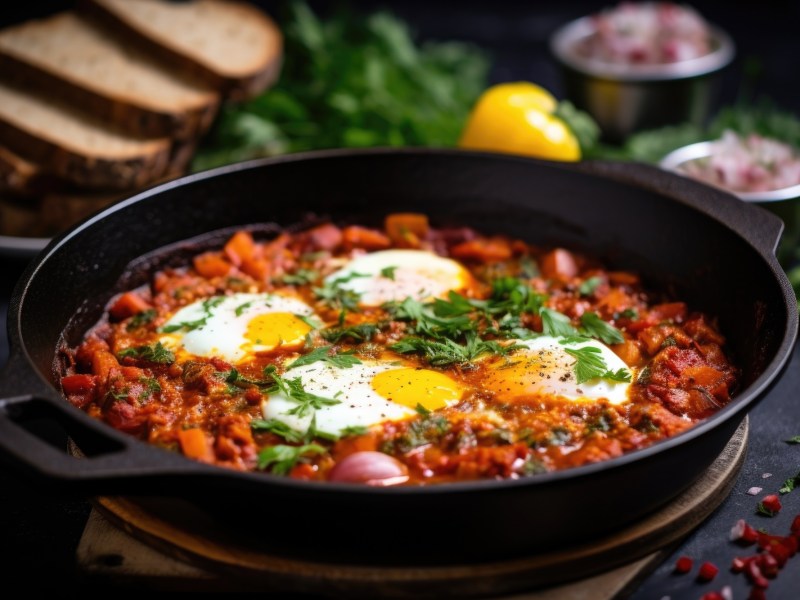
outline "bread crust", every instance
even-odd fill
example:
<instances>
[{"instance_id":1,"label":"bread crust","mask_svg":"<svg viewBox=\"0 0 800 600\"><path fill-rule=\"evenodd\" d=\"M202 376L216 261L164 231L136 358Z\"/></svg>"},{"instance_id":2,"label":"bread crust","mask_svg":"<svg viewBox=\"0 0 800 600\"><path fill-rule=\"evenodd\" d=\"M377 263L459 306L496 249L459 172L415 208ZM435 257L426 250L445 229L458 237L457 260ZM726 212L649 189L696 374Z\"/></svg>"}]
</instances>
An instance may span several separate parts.
<instances>
[{"instance_id":1,"label":"bread crust","mask_svg":"<svg viewBox=\"0 0 800 600\"><path fill-rule=\"evenodd\" d=\"M265 34L270 40L270 46L259 66L251 70L250 74L239 76L229 76L217 71L176 47L169 39L154 36L138 27L100 0L79 0L78 4L81 10L106 26L114 30L130 43L134 43L159 57L174 68L181 69L201 79L222 93L225 98L239 101L254 97L263 91L277 80L281 68L283 52L283 37L277 25L265 14L253 6L239 2L224 2L234 10L247 12L250 18L258 19L263 25Z\"/></svg>"}]
</instances>

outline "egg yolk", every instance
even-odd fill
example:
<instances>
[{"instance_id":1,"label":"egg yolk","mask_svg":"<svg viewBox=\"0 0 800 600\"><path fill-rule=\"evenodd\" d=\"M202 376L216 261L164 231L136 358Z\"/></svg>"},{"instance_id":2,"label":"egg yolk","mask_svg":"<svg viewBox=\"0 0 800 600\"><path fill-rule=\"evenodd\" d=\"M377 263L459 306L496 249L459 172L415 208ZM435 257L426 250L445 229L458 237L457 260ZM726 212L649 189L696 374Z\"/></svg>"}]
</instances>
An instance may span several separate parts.
<instances>
[{"instance_id":1,"label":"egg yolk","mask_svg":"<svg viewBox=\"0 0 800 600\"><path fill-rule=\"evenodd\" d=\"M379 395L395 403L414 408L419 405L428 410L435 410L446 407L449 402L460 400L463 390L461 386L444 374L426 369L400 368L382 372L375 375L371 381L372 387Z\"/></svg>"},{"instance_id":2,"label":"egg yolk","mask_svg":"<svg viewBox=\"0 0 800 600\"><path fill-rule=\"evenodd\" d=\"M527 353L520 353L512 358L510 363L503 361L495 365L489 365L483 383L484 387L492 391L497 399L503 401L511 401L517 398L541 394L553 394L560 395L567 389L576 387L575 381L571 366L566 355L559 356L547 351L541 350L532 355Z\"/></svg>"},{"instance_id":3,"label":"egg yolk","mask_svg":"<svg viewBox=\"0 0 800 600\"><path fill-rule=\"evenodd\" d=\"M249 321L245 334L246 339L254 346L258 346L260 350L269 350L279 347L290 347L304 343L306 336L312 329L309 325L292 313L284 312L272 312L258 315Z\"/></svg>"}]
</instances>

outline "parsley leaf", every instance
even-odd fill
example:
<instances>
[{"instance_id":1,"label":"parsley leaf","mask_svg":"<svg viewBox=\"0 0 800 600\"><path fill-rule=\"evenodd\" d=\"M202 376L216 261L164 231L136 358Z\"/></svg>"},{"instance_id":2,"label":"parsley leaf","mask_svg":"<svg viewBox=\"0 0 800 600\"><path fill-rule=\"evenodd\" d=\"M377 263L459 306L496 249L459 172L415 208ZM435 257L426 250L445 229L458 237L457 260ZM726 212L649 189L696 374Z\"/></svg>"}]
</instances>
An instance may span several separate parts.
<instances>
[{"instance_id":1,"label":"parsley leaf","mask_svg":"<svg viewBox=\"0 0 800 600\"><path fill-rule=\"evenodd\" d=\"M580 348L565 348L566 353L577 359L574 367L578 385L601 376L608 371L607 366L602 356L600 349L592 346L588 346Z\"/></svg>"},{"instance_id":2,"label":"parsley leaf","mask_svg":"<svg viewBox=\"0 0 800 600\"><path fill-rule=\"evenodd\" d=\"M337 343L343 339L348 338L357 342L370 341L374 335L380 331L380 325L372 323L361 323L361 324L344 327L332 327L320 330L319 332L322 338L331 343Z\"/></svg>"},{"instance_id":3,"label":"parsley leaf","mask_svg":"<svg viewBox=\"0 0 800 600\"><path fill-rule=\"evenodd\" d=\"M597 288L603 281L600 277L595 276L587 279L583 281L580 285L578 289L579 293L584 296L588 296L592 295Z\"/></svg>"},{"instance_id":4,"label":"parsley leaf","mask_svg":"<svg viewBox=\"0 0 800 600\"><path fill-rule=\"evenodd\" d=\"M543 333L555 337L580 337L578 331L572 326L569 318L565 315L552 309L546 308L541 308L540 313L542 319Z\"/></svg>"},{"instance_id":5,"label":"parsley leaf","mask_svg":"<svg viewBox=\"0 0 800 600\"><path fill-rule=\"evenodd\" d=\"M250 422L251 429L256 432L269 432L277 435L285 439L290 442L298 442L303 439L303 435L290 427L283 422L275 419L266 420L262 419L255 419Z\"/></svg>"},{"instance_id":6,"label":"parsley leaf","mask_svg":"<svg viewBox=\"0 0 800 600\"><path fill-rule=\"evenodd\" d=\"M357 311L359 302L361 297L359 293L342 285L356 278L368 277L368 275L354 272L331 281L326 281L322 287L316 287L312 290L314 294L332 308L342 309L344 311Z\"/></svg>"},{"instance_id":7,"label":"parsley leaf","mask_svg":"<svg viewBox=\"0 0 800 600\"><path fill-rule=\"evenodd\" d=\"M764 506L763 502L759 502L757 506L756 513L765 516L770 517L774 517L777 513L769 509Z\"/></svg>"},{"instance_id":8,"label":"parsley leaf","mask_svg":"<svg viewBox=\"0 0 800 600\"><path fill-rule=\"evenodd\" d=\"M389 266L380 270L380 275L385 278L389 279L393 281L395 280L395 272L398 267L396 266Z\"/></svg>"},{"instance_id":9,"label":"parsley leaf","mask_svg":"<svg viewBox=\"0 0 800 600\"><path fill-rule=\"evenodd\" d=\"M164 347L160 341L153 344L124 349L119 353L119 357L124 358L128 357L156 363L169 364L175 362L175 357L174 353Z\"/></svg>"},{"instance_id":10,"label":"parsley leaf","mask_svg":"<svg viewBox=\"0 0 800 600\"><path fill-rule=\"evenodd\" d=\"M293 273L287 273L273 279L275 282L290 285L306 285L315 282L320 276L319 272L312 269L301 268Z\"/></svg>"},{"instance_id":11,"label":"parsley leaf","mask_svg":"<svg viewBox=\"0 0 800 600\"><path fill-rule=\"evenodd\" d=\"M317 410L325 406L330 406L340 404L340 400L321 396L308 392L304 389L300 378L287 379L277 374L277 371L274 365L270 365L264 368L264 375L272 378L274 382L274 386L267 391L268 394L281 393L289 399L297 403L297 405L286 413L295 416L302 417L308 414L312 410Z\"/></svg>"},{"instance_id":12,"label":"parsley leaf","mask_svg":"<svg viewBox=\"0 0 800 600\"><path fill-rule=\"evenodd\" d=\"M800 485L800 471L796 475L787 479L779 490L779 494L786 494L791 492Z\"/></svg>"},{"instance_id":13,"label":"parsley leaf","mask_svg":"<svg viewBox=\"0 0 800 600\"><path fill-rule=\"evenodd\" d=\"M175 332L180 330L189 331L203 327L212 315L212 310L225 300L225 296L216 296L204 300L202 304L202 308L204 316L193 321L189 321L163 326L160 332L169 333ZM241 314L239 311L237 315Z\"/></svg>"},{"instance_id":14,"label":"parsley leaf","mask_svg":"<svg viewBox=\"0 0 800 600\"><path fill-rule=\"evenodd\" d=\"M259 452L257 462L257 469L264 470L271 467L271 473L278 475L287 475L301 459L303 456L323 454L327 452L326 448L314 443L298 446L278 445L267 448Z\"/></svg>"},{"instance_id":15,"label":"parsley leaf","mask_svg":"<svg viewBox=\"0 0 800 600\"><path fill-rule=\"evenodd\" d=\"M126 330L131 331L140 327L153 321L157 314L155 309L147 309L138 313L132 317L126 325Z\"/></svg>"},{"instance_id":16,"label":"parsley leaf","mask_svg":"<svg viewBox=\"0 0 800 600\"><path fill-rule=\"evenodd\" d=\"M361 425L355 425L346 427L340 430L341 437L358 436L364 435L370 431L368 427Z\"/></svg>"},{"instance_id":17,"label":"parsley leaf","mask_svg":"<svg viewBox=\"0 0 800 600\"><path fill-rule=\"evenodd\" d=\"M793 437L784 441L787 443L790 444L800 444L800 435L798 435Z\"/></svg>"},{"instance_id":18,"label":"parsley leaf","mask_svg":"<svg viewBox=\"0 0 800 600\"><path fill-rule=\"evenodd\" d=\"M608 323L604 321L594 312L586 312L581 315L581 323L585 333L592 337L598 338L607 344L618 344L624 342L624 337L620 331Z\"/></svg>"},{"instance_id":19,"label":"parsley leaf","mask_svg":"<svg viewBox=\"0 0 800 600\"><path fill-rule=\"evenodd\" d=\"M507 355L510 351L516 349L516 345L504 346L496 341L488 340L483 340L473 332L469 332L466 337L466 343L462 344L447 338L440 341L429 340L417 337L407 337L392 345L392 349L399 353L415 353L422 354L429 363L434 366L443 366L453 364L468 366L474 359L483 354Z\"/></svg>"},{"instance_id":20,"label":"parsley leaf","mask_svg":"<svg viewBox=\"0 0 800 600\"><path fill-rule=\"evenodd\" d=\"M620 382L626 382L630 383L632 379L632 375L629 369L621 368L616 371L611 371L609 370L601 376L604 379Z\"/></svg>"},{"instance_id":21,"label":"parsley leaf","mask_svg":"<svg viewBox=\"0 0 800 600\"><path fill-rule=\"evenodd\" d=\"M339 353L333 352L333 346L329 345L317 348L293 361L286 369L287 370L321 361L328 363L339 368L350 368L356 364L362 363L357 357L353 356L352 351Z\"/></svg>"}]
</instances>

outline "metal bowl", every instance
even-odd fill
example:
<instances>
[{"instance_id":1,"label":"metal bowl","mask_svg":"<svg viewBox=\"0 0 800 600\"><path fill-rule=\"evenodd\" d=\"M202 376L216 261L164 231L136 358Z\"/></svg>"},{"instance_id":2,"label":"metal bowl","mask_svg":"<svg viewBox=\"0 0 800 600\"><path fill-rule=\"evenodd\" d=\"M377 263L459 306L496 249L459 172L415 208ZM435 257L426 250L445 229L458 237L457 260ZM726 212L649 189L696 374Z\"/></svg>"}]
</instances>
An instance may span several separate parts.
<instances>
[{"instance_id":1,"label":"metal bowl","mask_svg":"<svg viewBox=\"0 0 800 600\"><path fill-rule=\"evenodd\" d=\"M636 131L687 122L700 125L708 115L718 88L720 72L732 61L735 54L734 43L726 33L717 27L710 26L713 51L699 58L665 64L633 66L616 64L585 57L578 51L581 41L596 33L592 17L584 17L565 24L553 34L550 40L551 51L561 66L566 95L576 106L592 115L609 141L620 141Z\"/></svg>"},{"instance_id":2,"label":"metal bowl","mask_svg":"<svg viewBox=\"0 0 800 600\"><path fill-rule=\"evenodd\" d=\"M800 247L800 184L773 190L757 192L742 192L730 190L725 190L744 201L760 205L780 218L784 223L785 227L777 253L780 262L786 266L792 263L796 258L796 248ZM660 161L660 165L663 169L685 175L680 170L680 166L686 163L711 156L713 147L711 141L704 141L679 148L670 153Z\"/></svg>"}]
</instances>

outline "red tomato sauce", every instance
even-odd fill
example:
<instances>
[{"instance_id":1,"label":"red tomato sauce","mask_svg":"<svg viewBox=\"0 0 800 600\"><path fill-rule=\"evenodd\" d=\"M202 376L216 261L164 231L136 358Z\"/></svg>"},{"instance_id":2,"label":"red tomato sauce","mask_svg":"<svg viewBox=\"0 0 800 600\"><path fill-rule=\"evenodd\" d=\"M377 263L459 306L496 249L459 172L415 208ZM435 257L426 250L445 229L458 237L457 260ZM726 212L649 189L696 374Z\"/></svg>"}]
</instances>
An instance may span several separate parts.
<instances>
[{"instance_id":1,"label":"red tomato sauce","mask_svg":"<svg viewBox=\"0 0 800 600\"><path fill-rule=\"evenodd\" d=\"M682 432L727 404L737 385L738 371L725 354L725 340L711 316L692 311L682 302L645 290L636 273L608 270L592 258L561 248L546 249L502 236L484 236L471 229L436 229L420 214L388 215L384 229L328 224L259 241L242 229L219 250L197 254L188 265L156 271L147 285L116 296L79 346L63 349L62 391L69 402L117 429L164 448L218 466L312 480L358 481L375 485L416 485L480 479L521 478L610 459ZM433 411L418 407L411 416L323 435L314 430L288 431L265 418L262 409L275 392L279 376L284 383L292 379L291 361L324 347L326 356L345 356L354 362L393 357L412 367L444 373L464 390L459 399ZM189 356L162 344L165 325L177 310L198 301L246 293L292 294L313 309L316 322L301 345L256 352L235 363L218 356ZM609 348L628 367L615 376L630 383L626 401L616 403L604 398L577 400L546 393L515 393L491 388L486 382L493 368L517 368L521 351L512 349L515 340L553 333L553 316L573 331L590 338L587 323L602 321ZM348 308L325 292L325 278L356 256L389 249L421 249L459 262L470 274L469 283L455 295L418 301L431 319L432 335L397 305L363 307L351 296ZM397 349L411 338L421 340L423 348L456 347L457 358ZM345 467L353 455L363 456L377 471ZM460 330L442 332L458 318L467 320ZM376 452L391 458L376 461ZM381 276L391 278L392 268Z\"/></svg>"}]
</instances>

